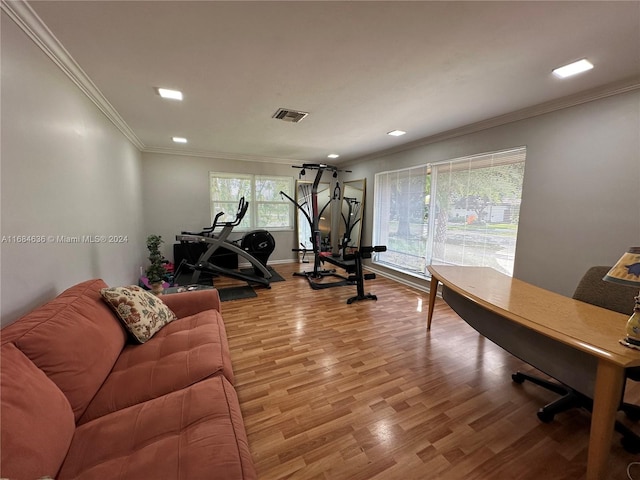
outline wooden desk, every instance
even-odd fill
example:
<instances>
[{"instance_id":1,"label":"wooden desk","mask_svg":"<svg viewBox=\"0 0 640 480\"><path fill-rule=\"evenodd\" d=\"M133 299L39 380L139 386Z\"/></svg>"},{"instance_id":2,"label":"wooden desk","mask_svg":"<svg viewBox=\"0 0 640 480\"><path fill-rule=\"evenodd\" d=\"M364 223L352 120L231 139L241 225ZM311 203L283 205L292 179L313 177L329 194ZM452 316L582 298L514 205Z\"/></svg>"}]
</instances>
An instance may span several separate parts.
<instances>
[{"instance_id":1,"label":"wooden desk","mask_svg":"<svg viewBox=\"0 0 640 480\"><path fill-rule=\"evenodd\" d=\"M570 362L564 356L573 353L594 365L595 377L590 394L594 400L587 460L587 480L600 480L605 478L616 413L622 395L625 378L625 368L640 366L640 352L624 347L618 342L624 335L627 316L556 294L502 274L488 267L429 266L431 280L427 329L430 330L438 284L442 282L444 298L456 306L467 318L462 317L481 333L521 358L535 367L540 358L529 361L525 356L534 356L535 348L521 338L508 339L504 327L510 327L516 332L533 335L552 343L554 357L558 349L562 361ZM491 328L493 322L504 322L501 328ZM574 371L578 365L582 368L582 363L572 363ZM528 347L521 351L517 345ZM502 338L493 340L494 335ZM584 389L590 389L585 383Z\"/></svg>"}]
</instances>

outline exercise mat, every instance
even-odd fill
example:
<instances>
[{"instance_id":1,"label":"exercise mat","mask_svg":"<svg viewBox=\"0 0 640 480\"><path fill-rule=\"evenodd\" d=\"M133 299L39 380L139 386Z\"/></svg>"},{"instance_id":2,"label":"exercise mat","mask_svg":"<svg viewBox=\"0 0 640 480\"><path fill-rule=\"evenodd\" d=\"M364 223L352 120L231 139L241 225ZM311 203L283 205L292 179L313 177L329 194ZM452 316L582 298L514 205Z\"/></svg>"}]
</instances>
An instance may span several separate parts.
<instances>
[{"instance_id":1,"label":"exercise mat","mask_svg":"<svg viewBox=\"0 0 640 480\"><path fill-rule=\"evenodd\" d=\"M253 298L258 296L254 289L250 286L239 286L235 287L230 287L217 289L222 302L242 299Z\"/></svg>"}]
</instances>

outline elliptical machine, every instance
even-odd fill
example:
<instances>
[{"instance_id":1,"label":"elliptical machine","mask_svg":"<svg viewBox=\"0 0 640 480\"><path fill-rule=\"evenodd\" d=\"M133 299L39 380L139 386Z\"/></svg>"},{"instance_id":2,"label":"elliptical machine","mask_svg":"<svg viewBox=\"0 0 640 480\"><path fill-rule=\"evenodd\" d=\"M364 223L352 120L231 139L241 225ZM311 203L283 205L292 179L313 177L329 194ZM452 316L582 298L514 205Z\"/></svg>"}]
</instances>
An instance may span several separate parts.
<instances>
[{"instance_id":1,"label":"elliptical machine","mask_svg":"<svg viewBox=\"0 0 640 480\"><path fill-rule=\"evenodd\" d=\"M240 246L227 239L235 227L240 224L250 204L242 197L239 202L238 208L235 219L230 222L219 223L220 218L225 212L219 212L215 217L212 226L208 227L197 233L185 231L176 236L176 240L182 243L205 243L209 245L207 249L200 256L197 262L192 265L183 260L176 271L176 277L183 264L193 270L191 283L197 283L201 272L225 276L263 285L269 288L272 275L267 266L268 259L275 248L275 241L272 235L266 230L258 230L247 232L240 241ZM208 261L218 248L224 248L237 254L249 262L253 267L254 273L253 275L215 265ZM220 233L216 235L214 230L222 225Z\"/></svg>"}]
</instances>

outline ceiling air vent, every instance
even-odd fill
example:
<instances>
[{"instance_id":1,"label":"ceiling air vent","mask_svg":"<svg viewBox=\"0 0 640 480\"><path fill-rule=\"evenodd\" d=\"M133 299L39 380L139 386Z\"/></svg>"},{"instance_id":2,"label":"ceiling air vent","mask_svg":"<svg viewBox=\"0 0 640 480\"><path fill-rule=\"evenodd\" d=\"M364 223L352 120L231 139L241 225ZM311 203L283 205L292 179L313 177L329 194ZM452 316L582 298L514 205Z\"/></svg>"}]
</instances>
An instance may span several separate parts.
<instances>
[{"instance_id":1,"label":"ceiling air vent","mask_svg":"<svg viewBox=\"0 0 640 480\"><path fill-rule=\"evenodd\" d=\"M272 117L273 118L282 120L288 122L294 123L298 123L308 115L308 112L305 112L283 108L279 108Z\"/></svg>"}]
</instances>

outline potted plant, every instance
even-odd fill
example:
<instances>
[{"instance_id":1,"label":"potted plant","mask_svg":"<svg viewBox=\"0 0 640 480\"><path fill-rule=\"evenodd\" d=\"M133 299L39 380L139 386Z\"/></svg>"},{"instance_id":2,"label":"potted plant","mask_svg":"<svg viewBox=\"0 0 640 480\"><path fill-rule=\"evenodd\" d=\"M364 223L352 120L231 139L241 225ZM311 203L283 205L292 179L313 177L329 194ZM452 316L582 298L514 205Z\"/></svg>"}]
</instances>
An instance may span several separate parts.
<instances>
[{"instance_id":1,"label":"potted plant","mask_svg":"<svg viewBox=\"0 0 640 480\"><path fill-rule=\"evenodd\" d=\"M162 293L163 289L163 282L167 273L163 262L164 260L159 248L163 241L160 235L149 235L146 242L149 253L148 257L150 264L146 270L146 275L153 293L157 295Z\"/></svg>"}]
</instances>

